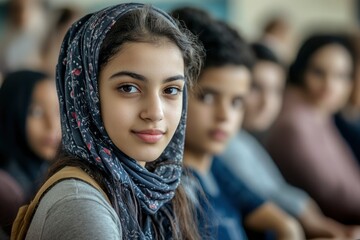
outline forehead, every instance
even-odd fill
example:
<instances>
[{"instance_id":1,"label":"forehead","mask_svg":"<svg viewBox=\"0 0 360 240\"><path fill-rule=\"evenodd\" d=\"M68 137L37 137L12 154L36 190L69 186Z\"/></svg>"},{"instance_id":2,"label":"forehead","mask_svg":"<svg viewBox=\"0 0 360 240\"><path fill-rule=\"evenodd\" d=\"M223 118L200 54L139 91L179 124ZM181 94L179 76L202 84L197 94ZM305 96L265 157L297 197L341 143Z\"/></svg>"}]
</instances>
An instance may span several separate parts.
<instances>
[{"instance_id":1,"label":"forehead","mask_svg":"<svg viewBox=\"0 0 360 240\"><path fill-rule=\"evenodd\" d=\"M173 42L163 39L155 43L141 42L131 42L123 44L121 48L100 71L100 76L107 77L114 72L124 70L130 71L150 77L162 75L161 77L167 77L176 74L184 74L184 61L180 49Z\"/></svg>"},{"instance_id":2,"label":"forehead","mask_svg":"<svg viewBox=\"0 0 360 240\"><path fill-rule=\"evenodd\" d=\"M253 69L253 77L254 75L253 81L259 84L265 85L284 84L285 80L285 70L278 64L274 63L270 61L258 61L255 65Z\"/></svg>"},{"instance_id":3,"label":"forehead","mask_svg":"<svg viewBox=\"0 0 360 240\"><path fill-rule=\"evenodd\" d=\"M352 61L351 56L347 49L342 46L338 44L329 44L322 47L316 51L314 53L311 57L310 60L310 64L320 66L327 67L331 68L331 66L348 67L350 67Z\"/></svg>"},{"instance_id":4,"label":"forehead","mask_svg":"<svg viewBox=\"0 0 360 240\"><path fill-rule=\"evenodd\" d=\"M245 93L247 90L251 80L250 70L243 66L228 65L230 66L216 67L206 68L199 77L198 84L201 88L205 88L216 89L216 91L220 93L241 94Z\"/></svg>"}]
</instances>

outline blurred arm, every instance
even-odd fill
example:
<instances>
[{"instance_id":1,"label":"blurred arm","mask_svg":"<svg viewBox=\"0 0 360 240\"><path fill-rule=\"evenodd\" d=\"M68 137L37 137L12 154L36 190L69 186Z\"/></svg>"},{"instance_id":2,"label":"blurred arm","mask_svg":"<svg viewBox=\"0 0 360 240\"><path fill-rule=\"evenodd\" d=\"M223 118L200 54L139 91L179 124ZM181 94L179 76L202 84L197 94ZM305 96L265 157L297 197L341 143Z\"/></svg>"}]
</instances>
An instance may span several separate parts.
<instances>
[{"instance_id":1,"label":"blurred arm","mask_svg":"<svg viewBox=\"0 0 360 240\"><path fill-rule=\"evenodd\" d=\"M245 219L245 225L250 228L254 230L261 231L271 230L275 232L278 240L287 240L285 239L301 240L305 238L304 233L299 223L295 219L288 215L272 203L269 202L262 205L257 209L248 215Z\"/></svg>"}]
</instances>

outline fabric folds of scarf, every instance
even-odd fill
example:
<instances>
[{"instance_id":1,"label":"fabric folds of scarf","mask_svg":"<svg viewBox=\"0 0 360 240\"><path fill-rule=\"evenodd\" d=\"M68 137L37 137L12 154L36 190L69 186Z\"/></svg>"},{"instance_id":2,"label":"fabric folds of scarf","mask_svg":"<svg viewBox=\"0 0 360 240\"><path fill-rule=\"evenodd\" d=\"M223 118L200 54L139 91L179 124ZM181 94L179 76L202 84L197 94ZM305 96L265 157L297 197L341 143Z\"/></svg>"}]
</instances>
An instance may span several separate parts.
<instances>
[{"instance_id":1,"label":"fabric folds of scarf","mask_svg":"<svg viewBox=\"0 0 360 240\"><path fill-rule=\"evenodd\" d=\"M127 156L112 143L105 130L101 119L98 86L98 58L102 43L106 35L118 19L126 13L144 6L140 4L120 4L86 16L74 23L66 35L60 53L56 81L60 105L62 130L63 136L62 143L65 151L95 165L102 171L109 176L112 181L117 183L126 189L132 189L141 206L143 212L147 214L155 214L163 205L171 200L180 181L181 173L181 165L184 143L184 132L186 119L186 92L184 91L182 118L173 138L161 156L155 162L151 163L151 171L138 165L135 160ZM129 212L122 202L118 202L120 218L128 222L135 216L129 216ZM152 8L156 13L167 19L176 27L176 25L167 14L158 9ZM148 229L142 229L142 238L149 233ZM120 196L121 191L115 187L116 194ZM108 181L108 187L113 189L114 185ZM134 225L129 230L136 230Z\"/></svg>"}]
</instances>

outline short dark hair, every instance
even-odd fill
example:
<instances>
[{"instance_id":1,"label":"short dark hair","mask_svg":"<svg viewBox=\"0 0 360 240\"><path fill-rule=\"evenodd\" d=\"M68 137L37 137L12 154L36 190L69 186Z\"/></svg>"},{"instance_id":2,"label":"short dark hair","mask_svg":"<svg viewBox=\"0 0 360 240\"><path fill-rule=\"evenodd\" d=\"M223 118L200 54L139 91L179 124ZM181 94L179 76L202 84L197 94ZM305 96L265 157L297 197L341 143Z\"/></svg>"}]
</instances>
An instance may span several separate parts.
<instances>
[{"instance_id":1,"label":"short dark hair","mask_svg":"<svg viewBox=\"0 0 360 240\"><path fill-rule=\"evenodd\" d=\"M278 58L271 49L264 45L265 44L257 43L253 43L252 45L251 43L251 48L257 61L262 61L260 60L267 61L277 64L282 65L282 64Z\"/></svg>"},{"instance_id":2,"label":"short dark hair","mask_svg":"<svg viewBox=\"0 0 360 240\"><path fill-rule=\"evenodd\" d=\"M171 12L172 16L177 19L194 34L198 37L199 41L203 44L205 51L204 68L215 67L219 67L227 65L241 65L251 69L254 63L254 57L251 51L250 47L240 35L238 31L223 21L214 19L210 14L203 10L191 7L186 7L177 9Z\"/></svg>"}]
</instances>

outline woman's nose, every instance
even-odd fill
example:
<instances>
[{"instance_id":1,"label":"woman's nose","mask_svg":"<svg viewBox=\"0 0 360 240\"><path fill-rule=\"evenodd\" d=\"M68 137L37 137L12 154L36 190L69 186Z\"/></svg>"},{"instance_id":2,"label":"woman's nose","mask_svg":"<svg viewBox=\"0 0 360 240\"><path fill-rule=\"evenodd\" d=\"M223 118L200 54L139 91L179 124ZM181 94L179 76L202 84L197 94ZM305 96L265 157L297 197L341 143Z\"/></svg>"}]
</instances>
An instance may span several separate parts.
<instances>
[{"instance_id":1,"label":"woman's nose","mask_svg":"<svg viewBox=\"0 0 360 240\"><path fill-rule=\"evenodd\" d=\"M157 94L155 94L150 96L146 99L144 101L144 106L140 114L140 117L145 120L154 121L158 121L162 120L164 116L162 99L160 98L162 97Z\"/></svg>"}]
</instances>

